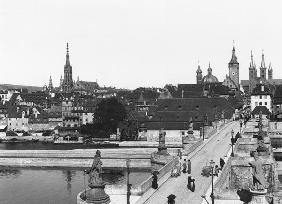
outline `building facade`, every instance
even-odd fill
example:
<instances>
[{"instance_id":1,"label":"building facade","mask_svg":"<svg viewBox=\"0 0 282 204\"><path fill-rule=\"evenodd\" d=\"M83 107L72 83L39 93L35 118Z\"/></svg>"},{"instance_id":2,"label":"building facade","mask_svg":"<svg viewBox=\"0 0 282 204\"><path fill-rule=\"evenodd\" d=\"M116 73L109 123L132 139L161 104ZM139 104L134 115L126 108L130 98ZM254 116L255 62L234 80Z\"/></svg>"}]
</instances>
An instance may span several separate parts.
<instances>
[{"instance_id":1,"label":"building facade","mask_svg":"<svg viewBox=\"0 0 282 204\"><path fill-rule=\"evenodd\" d=\"M269 88L263 84L260 84L256 86L256 87L253 91L251 95L251 108L252 112L257 106L265 106L271 113L272 111L272 103L271 92Z\"/></svg>"}]
</instances>

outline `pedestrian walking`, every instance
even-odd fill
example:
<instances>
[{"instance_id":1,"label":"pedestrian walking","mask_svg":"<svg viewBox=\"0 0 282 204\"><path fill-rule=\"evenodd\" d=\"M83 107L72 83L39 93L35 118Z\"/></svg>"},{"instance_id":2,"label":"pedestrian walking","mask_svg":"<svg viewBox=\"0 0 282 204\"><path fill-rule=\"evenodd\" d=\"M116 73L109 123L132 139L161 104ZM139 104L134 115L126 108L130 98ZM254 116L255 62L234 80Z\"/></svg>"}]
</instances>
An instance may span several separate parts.
<instances>
[{"instance_id":1,"label":"pedestrian walking","mask_svg":"<svg viewBox=\"0 0 282 204\"><path fill-rule=\"evenodd\" d=\"M195 179L193 177L191 180L192 184L191 185L191 191L194 192L195 190Z\"/></svg>"},{"instance_id":2,"label":"pedestrian walking","mask_svg":"<svg viewBox=\"0 0 282 204\"><path fill-rule=\"evenodd\" d=\"M220 166L222 170L223 168L225 164L225 163L224 159L220 158Z\"/></svg>"},{"instance_id":3,"label":"pedestrian walking","mask_svg":"<svg viewBox=\"0 0 282 204\"><path fill-rule=\"evenodd\" d=\"M188 177L187 188L193 192L195 191L195 180L190 174Z\"/></svg>"},{"instance_id":4,"label":"pedestrian walking","mask_svg":"<svg viewBox=\"0 0 282 204\"><path fill-rule=\"evenodd\" d=\"M171 204L175 204L175 200L176 196L174 194L170 194L167 198L168 198L168 202L166 203Z\"/></svg>"},{"instance_id":5,"label":"pedestrian walking","mask_svg":"<svg viewBox=\"0 0 282 204\"><path fill-rule=\"evenodd\" d=\"M158 176L156 176L160 173L157 171L155 171L151 174L153 174L152 187L153 189L157 189L158 187Z\"/></svg>"},{"instance_id":6,"label":"pedestrian walking","mask_svg":"<svg viewBox=\"0 0 282 204\"><path fill-rule=\"evenodd\" d=\"M190 174L191 174L191 163L190 158L187 163L187 173Z\"/></svg>"},{"instance_id":7,"label":"pedestrian walking","mask_svg":"<svg viewBox=\"0 0 282 204\"><path fill-rule=\"evenodd\" d=\"M182 158L182 153L181 149L178 149L178 153L177 155L181 161Z\"/></svg>"},{"instance_id":8,"label":"pedestrian walking","mask_svg":"<svg viewBox=\"0 0 282 204\"><path fill-rule=\"evenodd\" d=\"M182 172L185 173L187 172L187 166L186 159L184 159L184 161L182 165Z\"/></svg>"},{"instance_id":9,"label":"pedestrian walking","mask_svg":"<svg viewBox=\"0 0 282 204\"><path fill-rule=\"evenodd\" d=\"M215 164L215 168L214 171L216 177L217 175L217 178L220 170L220 169L217 164L216 166Z\"/></svg>"}]
</instances>

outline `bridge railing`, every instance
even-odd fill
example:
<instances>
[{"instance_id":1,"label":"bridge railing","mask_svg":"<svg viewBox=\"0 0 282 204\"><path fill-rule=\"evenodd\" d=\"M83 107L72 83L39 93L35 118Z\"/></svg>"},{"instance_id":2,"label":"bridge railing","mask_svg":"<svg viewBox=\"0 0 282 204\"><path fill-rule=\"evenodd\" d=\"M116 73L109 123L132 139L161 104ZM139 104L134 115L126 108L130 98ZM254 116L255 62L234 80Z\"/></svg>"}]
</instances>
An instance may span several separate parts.
<instances>
[{"instance_id":1,"label":"bridge railing","mask_svg":"<svg viewBox=\"0 0 282 204\"><path fill-rule=\"evenodd\" d=\"M151 176L137 187L133 189L132 189L131 193L134 195L142 195L152 187L152 183L153 179L152 174ZM157 171L159 172L158 177L158 182L159 182L161 178L171 171L172 168L178 160L177 156L176 158L175 156L174 158L161 168Z\"/></svg>"}]
</instances>

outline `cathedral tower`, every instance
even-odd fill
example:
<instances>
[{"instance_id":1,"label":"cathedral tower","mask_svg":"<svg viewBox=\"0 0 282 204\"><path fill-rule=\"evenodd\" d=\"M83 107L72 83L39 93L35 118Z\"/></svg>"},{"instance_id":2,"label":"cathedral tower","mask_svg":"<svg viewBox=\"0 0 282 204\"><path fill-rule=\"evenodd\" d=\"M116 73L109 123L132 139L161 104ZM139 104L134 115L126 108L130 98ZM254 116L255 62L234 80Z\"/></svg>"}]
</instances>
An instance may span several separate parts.
<instances>
[{"instance_id":1,"label":"cathedral tower","mask_svg":"<svg viewBox=\"0 0 282 204\"><path fill-rule=\"evenodd\" d=\"M264 54L263 52L262 54L262 59L260 69L260 80L266 80L266 69L267 69L265 65Z\"/></svg>"},{"instance_id":2,"label":"cathedral tower","mask_svg":"<svg viewBox=\"0 0 282 204\"><path fill-rule=\"evenodd\" d=\"M256 80L257 76L257 73L255 65L253 61L253 55L251 50L251 60L249 68L249 80Z\"/></svg>"},{"instance_id":3,"label":"cathedral tower","mask_svg":"<svg viewBox=\"0 0 282 204\"><path fill-rule=\"evenodd\" d=\"M229 71L229 76L231 79L236 85L239 91L239 64L237 60L237 58L235 54L235 47L233 46L232 52L232 56L230 61L228 65Z\"/></svg>"},{"instance_id":4,"label":"cathedral tower","mask_svg":"<svg viewBox=\"0 0 282 204\"><path fill-rule=\"evenodd\" d=\"M53 85L51 76L50 76L48 89L50 91L54 90L53 89Z\"/></svg>"},{"instance_id":5,"label":"cathedral tower","mask_svg":"<svg viewBox=\"0 0 282 204\"><path fill-rule=\"evenodd\" d=\"M73 88L72 70L72 65L71 67L69 57L69 53L68 42L67 44L67 50L66 59L66 63L64 67L64 77L62 87L63 92L71 92Z\"/></svg>"},{"instance_id":6,"label":"cathedral tower","mask_svg":"<svg viewBox=\"0 0 282 204\"><path fill-rule=\"evenodd\" d=\"M273 79L273 70L270 62L268 70L268 79Z\"/></svg>"},{"instance_id":7,"label":"cathedral tower","mask_svg":"<svg viewBox=\"0 0 282 204\"><path fill-rule=\"evenodd\" d=\"M200 67L200 65L198 65L198 70L197 68L196 75L197 73L196 78L197 84L201 84L202 82L202 71Z\"/></svg>"}]
</instances>

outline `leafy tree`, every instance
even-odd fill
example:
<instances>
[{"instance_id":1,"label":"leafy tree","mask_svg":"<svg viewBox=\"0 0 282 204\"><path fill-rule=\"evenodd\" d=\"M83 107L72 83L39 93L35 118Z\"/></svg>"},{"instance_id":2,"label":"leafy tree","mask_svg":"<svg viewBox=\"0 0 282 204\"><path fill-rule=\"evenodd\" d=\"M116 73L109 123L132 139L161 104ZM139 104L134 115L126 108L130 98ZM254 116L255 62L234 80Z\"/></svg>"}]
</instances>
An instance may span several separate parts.
<instances>
[{"instance_id":1,"label":"leafy tree","mask_svg":"<svg viewBox=\"0 0 282 204\"><path fill-rule=\"evenodd\" d=\"M99 103L97 105L94 116L94 122L93 124L89 124L82 126L80 131L82 134L91 135L97 137L109 137L110 134L116 133L117 128L119 123L125 119L127 115L125 107L115 98L109 98L103 100Z\"/></svg>"}]
</instances>

